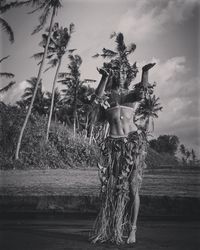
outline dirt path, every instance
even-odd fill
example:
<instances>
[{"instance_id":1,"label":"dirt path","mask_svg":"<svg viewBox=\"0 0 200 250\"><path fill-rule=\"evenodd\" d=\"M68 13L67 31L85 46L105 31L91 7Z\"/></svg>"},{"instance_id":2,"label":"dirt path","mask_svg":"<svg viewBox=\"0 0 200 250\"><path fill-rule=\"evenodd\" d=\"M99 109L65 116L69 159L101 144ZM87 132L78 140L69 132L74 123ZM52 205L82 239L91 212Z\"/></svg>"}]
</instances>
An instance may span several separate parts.
<instances>
[{"instance_id":1,"label":"dirt path","mask_svg":"<svg viewBox=\"0 0 200 250\"><path fill-rule=\"evenodd\" d=\"M89 242L88 237L94 218L87 218L80 220L72 218L54 218L48 219L38 218L25 220L20 219L14 220L0 220L0 235L1 249L4 250L78 250L103 250L107 249L114 250L124 249L129 250L133 249L136 250L195 250L199 249L200 243L199 238L200 226L198 222L178 221L158 221L140 220L138 224L137 239L137 243L131 246L126 244L122 246L119 246L107 243L94 245Z\"/></svg>"}]
</instances>

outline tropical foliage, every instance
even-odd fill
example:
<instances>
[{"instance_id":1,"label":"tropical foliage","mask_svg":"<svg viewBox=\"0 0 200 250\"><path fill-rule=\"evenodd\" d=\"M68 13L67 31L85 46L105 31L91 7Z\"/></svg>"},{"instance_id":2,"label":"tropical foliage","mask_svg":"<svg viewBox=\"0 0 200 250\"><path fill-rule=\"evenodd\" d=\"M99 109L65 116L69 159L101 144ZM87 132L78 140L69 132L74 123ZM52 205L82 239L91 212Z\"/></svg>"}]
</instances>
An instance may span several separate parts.
<instances>
[{"instance_id":1,"label":"tropical foliage","mask_svg":"<svg viewBox=\"0 0 200 250\"><path fill-rule=\"evenodd\" d=\"M52 128L50 134L48 143L45 143L47 120L47 118L36 113L32 114L31 115L27 128L25 131L24 138L21 149L21 155L20 160L15 160L14 157L17 141L17 137L26 114L23 110L15 106L6 105L0 102L0 169L9 169L16 168L29 169L34 168L38 169L55 168L75 168L79 167L86 168L96 166L99 156L99 151L97 146L93 145L89 145L82 135L77 135L74 140L73 131L68 127L56 122L52 122Z\"/></svg>"},{"instance_id":2,"label":"tropical foliage","mask_svg":"<svg viewBox=\"0 0 200 250\"><path fill-rule=\"evenodd\" d=\"M68 104L69 110L71 107L71 116L73 119L73 123L74 137L76 134L76 128L80 128L80 124L85 119L80 115L83 114L88 108L88 112L90 111L90 106L88 106L89 103L87 98L91 93L93 91L92 88L84 86L83 84L86 83L91 82L95 82L95 80L88 79L82 80L80 78L81 74L80 73L80 67L82 63L82 58L78 55L71 55L73 54L69 55L69 59L70 61L68 67L68 72L59 74L61 79L60 82L66 86L66 89L62 90L62 91L64 95L63 101L67 106ZM88 118L88 114L87 112L86 115L86 121Z\"/></svg>"},{"instance_id":3,"label":"tropical foliage","mask_svg":"<svg viewBox=\"0 0 200 250\"><path fill-rule=\"evenodd\" d=\"M173 135L162 135L155 139L154 139L149 142L151 147L152 148L159 153L161 153L165 152L171 155L175 155L175 154L177 151L179 143L179 138L177 136Z\"/></svg>"},{"instance_id":4,"label":"tropical foliage","mask_svg":"<svg viewBox=\"0 0 200 250\"><path fill-rule=\"evenodd\" d=\"M68 45L71 38L71 34L73 33L74 29L74 25L75 24L71 23L68 30L68 28L59 27L59 23L55 23L54 26L52 35L50 39L47 51L47 57L49 66L50 65L46 70L46 71L52 68L57 66L56 72L55 75L52 86L51 103L48 122L47 128L46 141L48 141L50 127L54 105L55 88L63 56L67 53L71 53L75 50L67 50ZM43 39L41 44L44 48L46 45L48 39L48 35L44 34L43 35ZM36 58L40 57L38 56L44 57L44 53L40 52L40 53L33 56Z\"/></svg>"},{"instance_id":5,"label":"tropical foliage","mask_svg":"<svg viewBox=\"0 0 200 250\"><path fill-rule=\"evenodd\" d=\"M16 7L26 5L33 5L31 6L35 8L31 13L38 12L36 11L43 10L42 14L39 18L39 25L34 29L33 34L41 30L44 26L50 13L52 12L51 17L51 19L49 27L48 36L45 47L44 48L44 52L40 65L37 77L37 81L35 87L35 88L27 114L23 124L20 132L15 155L16 160L19 159L19 153L24 132L27 125L27 123L31 114L31 112L37 91L41 76L44 64L47 54L49 44L53 27L54 18L57 12L57 11L61 6L61 4L59 0L42 0L26 0L28 1L19 2L15 2L13 6L14 7Z\"/></svg>"},{"instance_id":6,"label":"tropical foliage","mask_svg":"<svg viewBox=\"0 0 200 250\"><path fill-rule=\"evenodd\" d=\"M36 77L32 77L32 78L26 81L29 86L25 88L24 93L21 98L21 100L17 102L17 104L18 106L27 110L30 105L31 101L34 91L37 80L37 78ZM42 80L41 80L38 86L37 92L36 94L35 101L33 105L32 111L35 113L36 112L41 115L45 115L46 114L45 99L45 94L42 89Z\"/></svg>"},{"instance_id":7,"label":"tropical foliage","mask_svg":"<svg viewBox=\"0 0 200 250\"><path fill-rule=\"evenodd\" d=\"M140 104L137 110L136 109L136 113L135 120L137 124L138 120L140 122L139 127L142 123L143 128L144 126L145 130L147 130L153 132L154 128L154 118L158 118L158 114L156 114L160 111L162 111L162 107L158 101L159 101L159 98L155 98L157 97L154 95L148 95L148 97L146 96L142 102ZM151 124L152 130L153 131L151 131L150 126Z\"/></svg>"},{"instance_id":8,"label":"tropical foliage","mask_svg":"<svg viewBox=\"0 0 200 250\"><path fill-rule=\"evenodd\" d=\"M0 94L3 94L11 88L15 83L15 81L10 81L7 85L0 89ZM0 72L0 77L6 78L11 79L9 78L14 78L14 74L12 73L4 72ZM0 64L9 57L10 56L7 56L0 59Z\"/></svg>"}]
</instances>

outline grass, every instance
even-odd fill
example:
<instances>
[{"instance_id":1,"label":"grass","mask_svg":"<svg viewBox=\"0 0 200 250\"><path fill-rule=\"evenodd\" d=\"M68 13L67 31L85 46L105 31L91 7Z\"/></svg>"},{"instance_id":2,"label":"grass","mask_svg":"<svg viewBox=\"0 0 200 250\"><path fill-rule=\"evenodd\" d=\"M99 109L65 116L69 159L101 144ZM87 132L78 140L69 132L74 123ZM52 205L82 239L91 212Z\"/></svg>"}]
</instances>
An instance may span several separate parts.
<instances>
[{"instance_id":1,"label":"grass","mask_svg":"<svg viewBox=\"0 0 200 250\"><path fill-rule=\"evenodd\" d=\"M49 195L81 195L88 196L86 195L97 196L99 192L100 184L98 177L98 173L96 169L54 169L48 169L46 170L18 170L0 171L0 195ZM200 197L200 169L192 169L188 168L177 168L171 169L163 168L149 169L145 170L141 193L142 195L165 196L194 197Z\"/></svg>"}]
</instances>

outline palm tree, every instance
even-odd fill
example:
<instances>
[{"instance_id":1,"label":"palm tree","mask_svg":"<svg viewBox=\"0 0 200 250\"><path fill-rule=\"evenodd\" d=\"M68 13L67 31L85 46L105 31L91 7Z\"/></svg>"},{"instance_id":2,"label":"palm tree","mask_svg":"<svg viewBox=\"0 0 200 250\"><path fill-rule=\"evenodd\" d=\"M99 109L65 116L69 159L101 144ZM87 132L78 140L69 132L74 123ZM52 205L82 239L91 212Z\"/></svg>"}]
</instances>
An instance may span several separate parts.
<instances>
[{"instance_id":1,"label":"palm tree","mask_svg":"<svg viewBox=\"0 0 200 250\"><path fill-rule=\"evenodd\" d=\"M82 83L79 88L78 91L77 95L78 105L77 111L78 115L78 121L81 126L85 131L85 140L88 136L88 132L90 124L90 115L93 110L93 108L90 102L89 97L93 95L95 91L95 89L88 85L85 85ZM87 82L87 79L86 80ZM91 80L90 81L91 83Z\"/></svg>"},{"instance_id":2,"label":"palm tree","mask_svg":"<svg viewBox=\"0 0 200 250\"><path fill-rule=\"evenodd\" d=\"M33 13L37 11L43 10L42 14L40 15L39 20L40 22L38 26L34 29L33 34L41 30L44 26L50 13L51 13L51 17L47 40L46 44L44 48L44 51L41 63L40 64L38 73L37 77L37 81L36 83L34 92L31 101L26 117L21 130L20 133L18 141L15 155L15 159L19 159L19 152L21 145L22 138L29 118L30 116L33 105L36 95L39 83L40 83L41 75L44 65L45 60L47 55L47 51L49 44L52 31L54 18L57 13L58 9L62 6L60 0L29 0L21 2L17 2L12 6L15 7L27 5L31 5L36 8L30 13Z\"/></svg>"},{"instance_id":3,"label":"palm tree","mask_svg":"<svg viewBox=\"0 0 200 250\"><path fill-rule=\"evenodd\" d=\"M2 94L8 91L15 83L15 81L10 81L7 85L0 89L0 94ZM14 74L6 72L0 72L0 77L10 78L14 78ZM5 56L7 57L3 57L1 60L0 58L0 64L9 57L10 56Z\"/></svg>"},{"instance_id":4,"label":"palm tree","mask_svg":"<svg viewBox=\"0 0 200 250\"><path fill-rule=\"evenodd\" d=\"M65 73L61 73L59 77L63 79L59 81L65 85L68 88L61 91L64 93L63 103L68 103L71 107L72 105L73 113L73 124L74 138L76 134L76 128L78 124L79 126L78 117L77 111L78 109L78 104L82 101L78 98L78 94L82 91L80 91L84 83L95 82L95 80L88 79L82 80L80 78L81 74L80 73L80 67L82 63L82 58L78 55L71 55L73 54L69 55L70 62L68 66L68 68L69 72Z\"/></svg>"},{"instance_id":5,"label":"palm tree","mask_svg":"<svg viewBox=\"0 0 200 250\"><path fill-rule=\"evenodd\" d=\"M55 23L54 28L54 30L51 38L49 44L47 52L47 57L49 60L48 64L51 65L44 71L46 71L53 67L57 67L53 82L52 89L52 95L51 104L47 128L46 139L46 143L48 140L50 127L52 116L52 115L54 104L55 88L62 60L64 55L68 52L70 53L74 51L75 50L67 50L68 45L71 38L71 34L73 33L74 29L74 25L75 24L71 23L68 30L68 28L59 27L59 23ZM43 40L41 44L45 44L47 40L47 35L43 34ZM39 57L44 55L41 52L34 55L35 58L39 58Z\"/></svg>"},{"instance_id":6,"label":"palm tree","mask_svg":"<svg viewBox=\"0 0 200 250\"><path fill-rule=\"evenodd\" d=\"M155 98L157 97L154 95L149 95L148 98L144 98L144 99L141 103L136 111L136 123L138 120L146 122L145 123L144 127L147 131L151 120L153 131L154 129L154 125L153 118L158 118L157 112L162 111L163 106L162 108L159 102L158 104L159 98Z\"/></svg>"},{"instance_id":7,"label":"palm tree","mask_svg":"<svg viewBox=\"0 0 200 250\"><path fill-rule=\"evenodd\" d=\"M82 60L80 56L78 55L72 56L74 55L69 55L70 63L69 62L68 69L71 71L67 75L71 76L66 78L61 82L66 85L67 85L68 89L68 93L66 95L64 99L65 102L70 99L72 100L73 112L73 122L74 138L76 134L77 110L77 94L80 83L81 85L80 76L80 71L79 69L82 63Z\"/></svg>"}]
</instances>

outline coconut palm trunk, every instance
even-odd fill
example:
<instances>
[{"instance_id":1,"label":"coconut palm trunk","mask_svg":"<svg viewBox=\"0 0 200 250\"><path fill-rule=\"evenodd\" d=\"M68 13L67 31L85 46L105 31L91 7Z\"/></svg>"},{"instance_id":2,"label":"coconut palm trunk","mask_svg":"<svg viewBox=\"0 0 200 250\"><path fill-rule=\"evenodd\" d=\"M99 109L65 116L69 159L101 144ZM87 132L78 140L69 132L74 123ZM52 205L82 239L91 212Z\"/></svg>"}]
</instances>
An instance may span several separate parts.
<instances>
[{"instance_id":1,"label":"coconut palm trunk","mask_svg":"<svg viewBox=\"0 0 200 250\"><path fill-rule=\"evenodd\" d=\"M96 113L95 113L93 118L91 122L91 126L89 138L89 144L91 144L93 139L94 129L94 128L97 118L97 110L96 110L92 111L95 112L96 111Z\"/></svg>"},{"instance_id":2,"label":"coconut palm trunk","mask_svg":"<svg viewBox=\"0 0 200 250\"><path fill-rule=\"evenodd\" d=\"M74 117L73 123L74 137L76 136L76 128L77 114L77 95L78 83L77 83L75 88L74 99L74 113L73 117L74 115L73 119Z\"/></svg>"},{"instance_id":3,"label":"coconut palm trunk","mask_svg":"<svg viewBox=\"0 0 200 250\"><path fill-rule=\"evenodd\" d=\"M85 134L85 138L84 138L86 141L88 133L89 117L89 114L86 115L86 119L85 132L86 130Z\"/></svg>"},{"instance_id":4,"label":"coconut palm trunk","mask_svg":"<svg viewBox=\"0 0 200 250\"><path fill-rule=\"evenodd\" d=\"M91 128L89 140L89 145L91 145L92 141L93 134L94 128L94 122L91 126Z\"/></svg>"},{"instance_id":5,"label":"coconut palm trunk","mask_svg":"<svg viewBox=\"0 0 200 250\"><path fill-rule=\"evenodd\" d=\"M62 59L62 58L63 57L59 58L58 66L57 67L56 72L53 83L52 90L52 95L51 104L49 116L47 128L46 139L46 143L48 142L49 136L50 127L52 116L54 105L55 88L55 87L58 76L59 71Z\"/></svg>"},{"instance_id":6,"label":"coconut palm trunk","mask_svg":"<svg viewBox=\"0 0 200 250\"><path fill-rule=\"evenodd\" d=\"M18 141L16 150L15 157L16 160L19 159L19 153L21 145L22 138L26 127L27 125L28 120L31 114L31 112L36 95L39 83L40 83L41 75L44 65L45 60L47 53L49 44L52 31L53 25L53 21L55 16L56 10L56 9L54 6L52 13L49 30L47 41L46 45L45 46L44 53L40 66L37 78L37 80L35 88L31 101L26 117L21 130L20 133Z\"/></svg>"}]
</instances>

